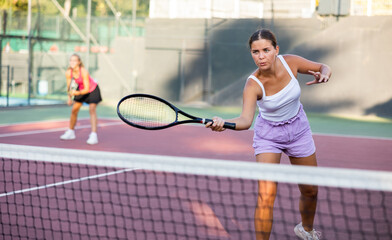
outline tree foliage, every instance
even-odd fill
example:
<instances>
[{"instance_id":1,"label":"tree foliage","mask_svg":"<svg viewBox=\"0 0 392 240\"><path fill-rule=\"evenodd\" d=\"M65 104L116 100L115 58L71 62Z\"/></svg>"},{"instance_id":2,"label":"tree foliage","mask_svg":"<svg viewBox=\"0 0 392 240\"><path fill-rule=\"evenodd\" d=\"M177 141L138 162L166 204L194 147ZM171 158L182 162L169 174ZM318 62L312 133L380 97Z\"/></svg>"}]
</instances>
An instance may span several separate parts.
<instances>
[{"instance_id":1,"label":"tree foliage","mask_svg":"<svg viewBox=\"0 0 392 240\"><path fill-rule=\"evenodd\" d=\"M121 13L121 16L132 16L132 11L133 1L137 1L137 17L147 17L149 9L149 0L91 0L91 12L92 16L99 16L103 17L108 16L112 16L114 15L107 3L107 1L110 1L116 11ZM60 14L60 13L52 1L53 0L31 0L32 4L32 12L40 12L46 15L56 15ZM28 4L28 0L0 0L0 9L9 11L22 12L27 12ZM71 0L70 16L75 14L79 17L87 16L87 0ZM66 0L57 0L60 6L64 7Z\"/></svg>"}]
</instances>

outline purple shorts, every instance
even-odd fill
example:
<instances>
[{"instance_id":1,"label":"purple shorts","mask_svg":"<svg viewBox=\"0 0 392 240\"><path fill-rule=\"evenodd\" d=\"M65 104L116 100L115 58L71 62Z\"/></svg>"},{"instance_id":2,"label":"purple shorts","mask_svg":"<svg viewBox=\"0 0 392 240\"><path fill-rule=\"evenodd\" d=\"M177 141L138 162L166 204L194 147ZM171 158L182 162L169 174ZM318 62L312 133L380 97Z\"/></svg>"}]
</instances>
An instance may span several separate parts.
<instances>
[{"instance_id":1,"label":"purple shorts","mask_svg":"<svg viewBox=\"0 0 392 240\"><path fill-rule=\"evenodd\" d=\"M302 104L296 116L288 120L279 122L269 121L264 119L259 115L257 116L254 128L253 148L255 149L255 155L262 153L281 153L283 152L289 156L294 157L307 157L313 154L316 150L309 123L306 114L303 109Z\"/></svg>"}]
</instances>

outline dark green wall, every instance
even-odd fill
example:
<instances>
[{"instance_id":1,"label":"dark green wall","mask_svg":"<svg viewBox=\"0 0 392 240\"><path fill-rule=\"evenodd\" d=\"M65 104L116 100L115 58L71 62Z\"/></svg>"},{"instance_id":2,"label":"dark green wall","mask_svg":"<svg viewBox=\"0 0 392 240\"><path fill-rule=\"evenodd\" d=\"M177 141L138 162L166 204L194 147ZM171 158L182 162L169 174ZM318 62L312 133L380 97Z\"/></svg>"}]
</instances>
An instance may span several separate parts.
<instances>
[{"instance_id":1,"label":"dark green wall","mask_svg":"<svg viewBox=\"0 0 392 240\"><path fill-rule=\"evenodd\" d=\"M281 54L298 54L311 60L326 63L332 67L333 75L329 83L313 86L305 86L305 82L310 80L309 76L299 75L302 87L302 100L306 109L313 112L323 112L352 115L363 115L374 114L380 116L392 116L392 74L390 69L392 56L392 16L385 17L357 17L314 19L282 19L266 20L254 19L232 20L221 19L205 20L167 20L151 19L146 22L145 60L141 76L143 84L138 86L141 91L160 95L174 101L199 101L204 100L219 105L241 105L242 88L248 75L256 68L249 54L247 43L249 36L260 27L271 28L277 36ZM183 85L183 96L178 94Z\"/></svg>"}]
</instances>

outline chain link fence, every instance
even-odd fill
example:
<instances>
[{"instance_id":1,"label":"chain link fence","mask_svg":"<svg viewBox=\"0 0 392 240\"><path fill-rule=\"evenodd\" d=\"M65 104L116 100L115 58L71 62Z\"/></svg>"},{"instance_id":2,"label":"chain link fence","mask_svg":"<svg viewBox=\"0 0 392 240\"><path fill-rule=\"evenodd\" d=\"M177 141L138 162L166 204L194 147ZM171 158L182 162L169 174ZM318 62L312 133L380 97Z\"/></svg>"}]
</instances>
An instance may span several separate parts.
<instances>
[{"instance_id":1,"label":"chain link fence","mask_svg":"<svg viewBox=\"0 0 392 240\"><path fill-rule=\"evenodd\" d=\"M16 106L42 104L46 102L50 104L56 103L63 104L66 99L66 87L64 74L68 64L69 56L73 53L78 53L85 61L88 55L90 72L97 71L99 55L109 55L113 53L113 46L116 38L144 37L144 18L134 18L130 16L118 17L91 17L91 36L93 40L88 53L87 43L83 37L86 33L87 22L85 17L75 17L71 18L73 26L61 15L46 15L39 11L33 11L31 18L31 35L28 34L28 20L26 11L12 11L2 10L0 21L1 30L0 41L1 50L0 55L0 65L2 69L0 76L0 107L7 106ZM31 70L27 69L31 65ZM82 34L78 33L78 29Z\"/></svg>"}]
</instances>

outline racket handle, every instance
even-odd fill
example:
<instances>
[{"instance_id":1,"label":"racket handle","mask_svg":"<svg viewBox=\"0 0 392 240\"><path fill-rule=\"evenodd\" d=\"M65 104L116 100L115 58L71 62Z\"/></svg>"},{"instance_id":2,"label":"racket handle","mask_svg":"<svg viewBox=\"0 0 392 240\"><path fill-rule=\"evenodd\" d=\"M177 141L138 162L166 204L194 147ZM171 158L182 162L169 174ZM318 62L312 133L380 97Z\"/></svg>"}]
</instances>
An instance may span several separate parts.
<instances>
[{"instance_id":1,"label":"racket handle","mask_svg":"<svg viewBox=\"0 0 392 240\"><path fill-rule=\"evenodd\" d=\"M236 125L235 123L225 122L223 127L228 129L235 130L236 126ZM205 124L209 122L213 122L213 120L211 119L204 119L203 123Z\"/></svg>"}]
</instances>

